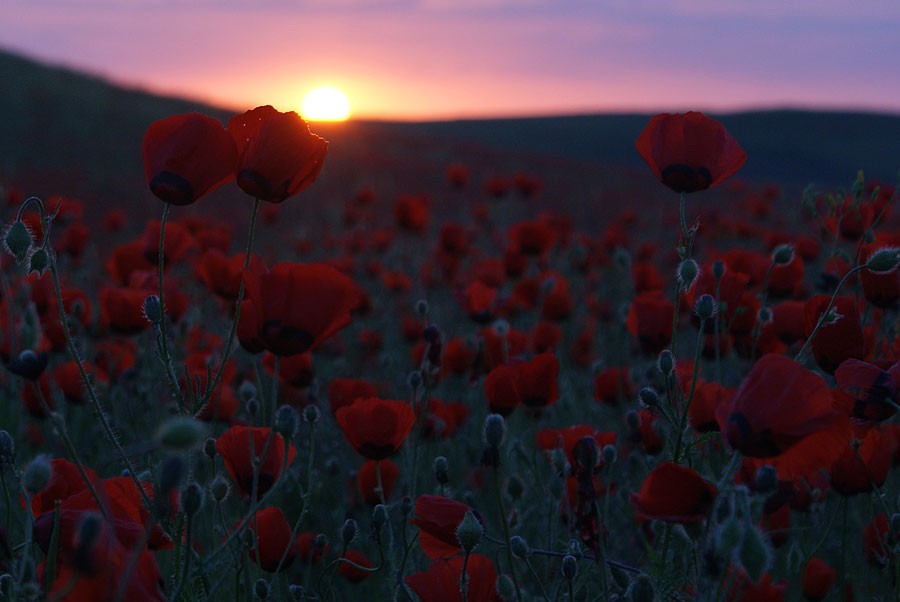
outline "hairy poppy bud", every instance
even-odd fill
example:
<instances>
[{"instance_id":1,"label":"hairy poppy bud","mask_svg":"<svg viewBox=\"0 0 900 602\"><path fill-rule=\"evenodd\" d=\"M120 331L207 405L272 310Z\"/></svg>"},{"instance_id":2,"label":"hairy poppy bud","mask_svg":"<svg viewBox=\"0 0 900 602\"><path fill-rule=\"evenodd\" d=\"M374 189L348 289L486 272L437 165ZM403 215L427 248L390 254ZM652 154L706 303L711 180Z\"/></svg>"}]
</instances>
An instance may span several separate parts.
<instances>
[{"instance_id":1,"label":"hairy poppy bud","mask_svg":"<svg viewBox=\"0 0 900 602\"><path fill-rule=\"evenodd\" d=\"M163 446L180 450L186 450L194 446L206 433L206 429L204 425L198 421L189 417L180 416L171 418L161 425L157 432L157 436Z\"/></svg>"},{"instance_id":2,"label":"hairy poppy bud","mask_svg":"<svg viewBox=\"0 0 900 602\"><path fill-rule=\"evenodd\" d=\"M758 310L757 315L757 319L760 325L764 325L768 324L772 321L773 317L771 308L767 307L763 307Z\"/></svg>"},{"instance_id":3,"label":"hairy poppy bud","mask_svg":"<svg viewBox=\"0 0 900 602\"><path fill-rule=\"evenodd\" d=\"M634 602L652 602L655 598L655 592L650 578L646 575L642 574L632 583L630 590L630 599Z\"/></svg>"},{"instance_id":4,"label":"hairy poppy bud","mask_svg":"<svg viewBox=\"0 0 900 602\"><path fill-rule=\"evenodd\" d=\"M756 490L764 493L774 490L778 483L777 471L775 467L770 465L762 465L757 471L755 475L754 482Z\"/></svg>"},{"instance_id":5,"label":"hairy poppy bud","mask_svg":"<svg viewBox=\"0 0 900 602\"><path fill-rule=\"evenodd\" d=\"M75 536L75 548L73 558L78 569L90 573L94 572L96 567L92 567L93 555L90 550L100 534L102 527L102 518L95 512L86 512L82 516L78 524Z\"/></svg>"},{"instance_id":6,"label":"hairy poppy bud","mask_svg":"<svg viewBox=\"0 0 900 602\"><path fill-rule=\"evenodd\" d=\"M716 260L713 264L711 270L713 277L717 280L723 276L725 272L725 266L724 262L720 260Z\"/></svg>"},{"instance_id":7,"label":"hairy poppy bud","mask_svg":"<svg viewBox=\"0 0 900 602\"><path fill-rule=\"evenodd\" d=\"M15 454L15 446L14 441L10 434L5 430L0 430L0 463L10 463L13 461Z\"/></svg>"},{"instance_id":8,"label":"hairy poppy bud","mask_svg":"<svg viewBox=\"0 0 900 602\"><path fill-rule=\"evenodd\" d=\"M152 324L157 326L161 324L163 309L160 299L156 294L151 294L145 298L143 306L143 312L148 321Z\"/></svg>"},{"instance_id":9,"label":"hairy poppy bud","mask_svg":"<svg viewBox=\"0 0 900 602\"><path fill-rule=\"evenodd\" d=\"M617 458L617 451L614 445L608 444L603 447L601 455L603 462L608 465L614 463Z\"/></svg>"},{"instance_id":10,"label":"hairy poppy bud","mask_svg":"<svg viewBox=\"0 0 900 602\"><path fill-rule=\"evenodd\" d=\"M509 322L505 320L500 319L495 322L493 326L494 330L499 337L505 337L509 333L510 327Z\"/></svg>"},{"instance_id":11,"label":"hairy poppy bud","mask_svg":"<svg viewBox=\"0 0 900 602\"><path fill-rule=\"evenodd\" d=\"M254 589L254 594L262 600L267 600L269 593L269 588L268 584L266 580L261 578L255 582Z\"/></svg>"},{"instance_id":12,"label":"hairy poppy bud","mask_svg":"<svg viewBox=\"0 0 900 602\"><path fill-rule=\"evenodd\" d=\"M685 259L679 266L677 272L677 279L682 288L686 290L690 289L698 273L698 267L696 262L692 259Z\"/></svg>"},{"instance_id":13,"label":"hairy poppy bud","mask_svg":"<svg viewBox=\"0 0 900 602\"><path fill-rule=\"evenodd\" d=\"M771 564L772 556L772 552L769 545L764 536L756 527L751 526L745 529L742 543L738 553L741 563L751 578L756 581L760 578L763 573L767 571Z\"/></svg>"},{"instance_id":14,"label":"hairy poppy bud","mask_svg":"<svg viewBox=\"0 0 900 602\"><path fill-rule=\"evenodd\" d=\"M673 373L675 366L675 359L670 349L663 349L659 354L657 360L657 366L660 372L665 376L669 376Z\"/></svg>"},{"instance_id":15,"label":"hairy poppy bud","mask_svg":"<svg viewBox=\"0 0 900 602\"><path fill-rule=\"evenodd\" d=\"M511 578L507 574L502 574L498 576L495 587L498 594L504 602L511 602L516 599L516 595L515 586Z\"/></svg>"},{"instance_id":16,"label":"hairy poppy bud","mask_svg":"<svg viewBox=\"0 0 900 602\"><path fill-rule=\"evenodd\" d=\"M328 545L328 537L323 533L321 533L316 536L315 543L316 547L322 550Z\"/></svg>"},{"instance_id":17,"label":"hairy poppy bud","mask_svg":"<svg viewBox=\"0 0 900 602\"><path fill-rule=\"evenodd\" d=\"M736 518L728 515L718 528L715 534L715 542L717 551L722 557L730 558L734 552L740 545L743 539L743 527L740 521Z\"/></svg>"},{"instance_id":18,"label":"hairy poppy bud","mask_svg":"<svg viewBox=\"0 0 900 602\"><path fill-rule=\"evenodd\" d=\"M894 270L900 263L900 249L894 248L884 248L872 254L865 265L866 269L874 272L885 273Z\"/></svg>"},{"instance_id":19,"label":"hairy poppy bud","mask_svg":"<svg viewBox=\"0 0 900 602\"><path fill-rule=\"evenodd\" d=\"M659 397L655 390L649 387L645 387L640 390L639 394L639 398L642 403L648 407L653 408L659 406Z\"/></svg>"},{"instance_id":20,"label":"hairy poppy bud","mask_svg":"<svg viewBox=\"0 0 900 602\"><path fill-rule=\"evenodd\" d=\"M427 301L419 299L416 304L415 307L416 314L420 317L425 317L428 313L429 309L429 305Z\"/></svg>"},{"instance_id":21,"label":"hairy poppy bud","mask_svg":"<svg viewBox=\"0 0 900 602\"><path fill-rule=\"evenodd\" d=\"M592 471L598 465L600 458L599 450L595 439L591 436L586 436L577 441L573 451L573 455L576 465L583 470Z\"/></svg>"},{"instance_id":22,"label":"hairy poppy bud","mask_svg":"<svg viewBox=\"0 0 900 602\"><path fill-rule=\"evenodd\" d=\"M550 490L553 498L561 498L565 485L564 478L560 475L556 475L551 479L550 484Z\"/></svg>"},{"instance_id":23,"label":"hairy poppy bud","mask_svg":"<svg viewBox=\"0 0 900 602\"><path fill-rule=\"evenodd\" d=\"M372 522L375 528L379 529L387 522L388 516L387 508L382 504L378 504L373 508L372 517Z\"/></svg>"},{"instance_id":24,"label":"hairy poppy bud","mask_svg":"<svg viewBox=\"0 0 900 602\"><path fill-rule=\"evenodd\" d=\"M256 397L257 393L257 388L252 382L244 380L239 386L237 391L239 399L245 403L251 399Z\"/></svg>"},{"instance_id":25,"label":"hairy poppy bud","mask_svg":"<svg viewBox=\"0 0 900 602\"><path fill-rule=\"evenodd\" d=\"M499 448L505 436L506 427L504 418L498 414L489 414L485 419L483 431L484 442L490 447L495 448Z\"/></svg>"},{"instance_id":26,"label":"hairy poppy bud","mask_svg":"<svg viewBox=\"0 0 900 602\"><path fill-rule=\"evenodd\" d=\"M449 480L448 472L448 464L446 456L437 456L434 461L433 467L436 479L439 484L443 485L447 484Z\"/></svg>"},{"instance_id":27,"label":"hairy poppy bud","mask_svg":"<svg viewBox=\"0 0 900 602\"><path fill-rule=\"evenodd\" d=\"M524 559L531 554L531 550L525 539L519 536L512 536L510 539L510 548L512 552L517 558Z\"/></svg>"},{"instance_id":28,"label":"hairy poppy bud","mask_svg":"<svg viewBox=\"0 0 900 602\"><path fill-rule=\"evenodd\" d=\"M321 413L318 407L314 404L310 404L304 408L303 417L304 421L308 423L313 424L317 423L320 417Z\"/></svg>"},{"instance_id":29,"label":"hairy poppy bud","mask_svg":"<svg viewBox=\"0 0 900 602\"><path fill-rule=\"evenodd\" d=\"M177 488L180 484L186 468L184 458L179 454L170 454L164 458L159 471L159 485L160 491L167 493Z\"/></svg>"},{"instance_id":30,"label":"hairy poppy bud","mask_svg":"<svg viewBox=\"0 0 900 602\"><path fill-rule=\"evenodd\" d=\"M4 597L8 597L11 587L12 582L12 578L10 574L6 573L0 575L0 594Z\"/></svg>"},{"instance_id":31,"label":"hairy poppy bud","mask_svg":"<svg viewBox=\"0 0 900 602\"><path fill-rule=\"evenodd\" d=\"M789 244L782 244L775 249L772 255L773 264L778 265L786 265L792 261L794 254L793 246Z\"/></svg>"},{"instance_id":32,"label":"hairy poppy bud","mask_svg":"<svg viewBox=\"0 0 900 602\"><path fill-rule=\"evenodd\" d=\"M289 592L292 597L296 602L300 602L304 599L305 595L305 590L303 586L295 584L293 584L288 587Z\"/></svg>"},{"instance_id":33,"label":"hairy poppy bud","mask_svg":"<svg viewBox=\"0 0 900 602\"><path fill-rule=\"evenodd\" d=\"M628 573L622 569L613 565L609 565L610 572L616 584L621 588L627 590L631 582L631 579Z\"/></svg>"},{"instance_id":34,"label":"hairy poppy bud","mask_svg":"<svg viewBox=\"0 0 900 602\"><path fill-rule=\"evenodd\" d=\"M517 501L522 495L524 493L525 485L521 478L515 474L510 476L507 482L507 492L514 501Z\"/></svg>"},{"instance_id":35,"label":"hairy poppy bud","mask_svg":"<svg viewBox=\"0 0 900 602\"><path fill-rule=\"evenodd\" d=\"M50 256L47 250L41 248L33 251L28 260L27 274L37 274L40 278L50 265Z\"/></svg>"},{"instance_id":36,"label":"hairy poppy bud","mask_svg":"<svg viewBox=\"0 0 900 602\"><path fill-rule=\"evenodd\" d=\"M441 338L441 333L437 326L432 324L426 327L423 333L424 339L430 344L434 345L440 342Z\"/></svg>"},{"instance_id":37,"label":"hairy poppy bud","mask_svg":"<svg viewBox=\"0 0 900 602\"><path fill-rule=\"evenodd\" d=\"M456 536L460 546L466 553L471 553L483 539L484 533L484 529L482 524L475 516L471 510L467 510L462 520L456 530Z\"/></svg>"},{"instance_id":38,"label":"hairy poppy bud","mask_svg":"<svg viewBox=\"0 0 900 602\"><path fill-rule=\"evenodd\" d=\"M181 493L181 505L186 515L190 517L196 515L203 503L203 492L200 486L195 482L190 482Z\"/></svg>"},{"instance_id":39,"label":"hairy poppy bud","mask_svg":"<svg viewBox=\"0 0 900 602\"><path fill-rule=\"evenodd\" d=\"M43 454L35 457L25 469L22 475L22 486L30 493L35 493L45 488L49 482L51 477L51 464L49 456Z\"/></svg>"},{"instance_id":40,"label":"hairy poppy bud","mask_svg":"<svg viewBox=\"0 0 900 602\"><path fill-rule=\"evenodd\" d=\"M228 482L221 477L217 476L212 482L210 486L210 492L214 500L220 503L227 497L230 488Z\"/></svg>"},{"instance_id":41,"label":"hairy poppy bud","mask_svg":"<svg viewBox=\"0 0 900 602\"><path fill-rule=\"evenodd\" d=\"M36 381L41 375L47 367L49 359L49 354L45 351L37 353L30 349L26 349L21 352L17 358L10 360L7 364L7 369L12 373L32 381Z\"/></svg>"},{"instance_id":42,"label":"hairy poppy bud","mask_svg":"<svg viewBox=\"0 0 900 602\"><path fill-rule=\"evenodd\" d=\"M414 391L418 389L422 382L422 376L420 371L417 370L410 373L407 380L409 387Z\"/></svg>"},{"instance_id":43,"label":"hairy poppy bud","mask_svg":"<svg viewBox=\"0 0 900 602\"><path fill-rule=\"evenodd\" d=\"M714 298L708 294L704 294L700 296L695 305L695 314L703 320L709 319L716 315L717 309Z\"/></svg>"},{"instance_id":44,"label":"hairy poppy bud","mask_svg":"<svg viewBox=\"0 0 900 602\"><path fill-rule=\"evenodd\" d=\"M286 439L292 439L295 433L297 426L297 418L296 411L290 406L286 405L282 405L277 410L275 418L275 430ZM309 407L316 407L314 406L306 406ZM306 415L305 410L303 415Z\"/></svg>"},{"instance_id":45,"label":"hairy poppy bud","mask_svg":"<svg viewBox=\"0 0 900 602\"><path fill-rule=\"evenodd\" d=\"M252 398L247 401L247 411L251 418L255 417L259 411L260 405L259 401L255 398Z\"/></svg>"},{"instance_id":46,"label":"hairy poppy bud","mask_svg":"<svg viewBox=\"0 0 900 602\"><path fill-rule=\"evenodd\" d=\"M411 512L414 506L413 502L410 496L405 496L401 501L401 513L404 518L408 516Z\"/></svg>"},{"instance_id":47,"label":"hairy poppy bud","mask_svg":"<svg viewBox=\"0 0 900 602\"><path fill-rule=\"evenodd\" d=\"M357 533L358 529L357 522L351 518L346 520L342 528L341 535L343 543L348 544L354 539Z\"/></svg>"},{"instance_id":48,"label":"hairy poppy bud","mask_svg":"<svg viewBox=\"0 0 900 602\"><path fill-rule=\"evenodd\" d=\"M204 452L210 459L214 459L217 455L216 442L215 438L210 437L205 440L203 447Z\"/></svg>"},{"instance_id":49,"label":"hairy poppy bud","mask_svg":"<svg viewBox=\"0 0 900 602\"><path fill-rule=\"evenodd\" d=\"M638 431L641 422L641 418L635 410L630 410L626 415L626 422L629 428L633 431Z\"/></svg>"},{"instance_id":50,"label":"hairy poppy bud","mask_svg":"<svg viewBox=\"0 0 900 602\"><path fill-rule=\"evenodd\" d=\"M4 235L4 246L9 253L15 257L17 264L21 264L25 259L30 248L33 243L33 238L28 227L24 222L17 220L8 227Z\"/></svg>"},{"instance_id":51,"label":"hairy poppy bud","mask_svg":"<svg viewBox=\"0 0 900 602\"><path fill-rule=\"evenodd\" d=\"M562 573L564 578L570 581L574 579L577 574L577 562L574 556L570 555L566 555L563 559L562 564Z\"/></svg>"}]
</instances>

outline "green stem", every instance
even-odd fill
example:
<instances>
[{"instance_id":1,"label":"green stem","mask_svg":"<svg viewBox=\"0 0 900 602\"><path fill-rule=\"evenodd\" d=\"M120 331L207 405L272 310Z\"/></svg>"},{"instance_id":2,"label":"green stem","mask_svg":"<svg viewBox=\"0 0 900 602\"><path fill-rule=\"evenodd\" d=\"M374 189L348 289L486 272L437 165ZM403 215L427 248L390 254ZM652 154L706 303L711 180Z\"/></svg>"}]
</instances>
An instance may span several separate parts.
<instances>
[{"instance_id":1,"label":"green stem","mask_svg":"<svg viewBox=\"0 0 900 602\"><path fill-rule=\"evenodd\" d=\"M165 231L170 205L165 202L160 227L158 258L158 292L160 308L160 319L157 329L160 360L164 365L169 383L175 393L176 400L181 414L186 412L184 400L174 372L172 360L168 350L166 320L166 311L164 293L164 269L165 255L164 251ZM187 385L189 389L191 385L189 381Z\"/></svg>"},{"instance_id":2,"label":"green stem","mask_svg":"<svg viewBox=\"0 0 900 602\"><path fill-rule=\"evenodd\" d=\"M701 318L695 353L694 363L691 386L687 400L684 405L679 427L677 442L674 452L674 463L679 464L681 457L681 449L684 431L686 430L689 413L689 409L694 396L701 358L703 342L703 333L706 319Z\"/></svg>"},{"instance_id":3,"label":"green stem","mask_svg":"<svg viewBox=\"0 0 900 602\"><path fill-rule=\"evenodd\" d=\"M179 596L188 578L190 568L190 564L192 556L191 540L192 536L192 516L186 515L185 553L183 569L178 583L171 598L172 602L177 602Z\"/></svg>"},{"instance_id":4,"label":"green stem","mask_svg":"<svg viewBox=\"0 0 900 602\"><path fill-rule=\"evenodd\" d=\"M825 310L820 316L818 321L814 329L794 358L795 361L802 361L804 353L813 340L824 323L826 317L833 307L840 290L850 276L863 269L866 265L858 265L847 272L838 284L832 296L828 305Z\"/></svg>"},{"instance_id":5,"label":"green stem","mask_svg":"<svg viewBox=\"0 0 900 602\"><path fill-rule=\"evenodd\" d=\"M495 494L500 516L504 531L505 547L508 564L516 592L516 600L523 600L518 578L513 561L510 541L511 539L509 525L507 518L500 485L499 470L496 464L493 468L493 475Z\"/></svg>"}]
</instances>

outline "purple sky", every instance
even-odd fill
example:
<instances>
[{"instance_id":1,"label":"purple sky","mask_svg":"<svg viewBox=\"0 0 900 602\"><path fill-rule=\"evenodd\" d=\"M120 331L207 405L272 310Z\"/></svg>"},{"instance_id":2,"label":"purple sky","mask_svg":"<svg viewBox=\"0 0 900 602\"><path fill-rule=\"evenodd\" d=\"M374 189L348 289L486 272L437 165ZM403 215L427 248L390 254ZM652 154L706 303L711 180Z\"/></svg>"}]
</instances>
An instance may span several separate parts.
<instances>
[{"instance_id":1,"label":"purple sky","mask_svg":"<svg viewBox=\"0 0 900 602\"><path fill-rule=\"evenodd\" d=\"M869 109L900 112L900 0L393 0L4 0L0 5L0 47L85 70L128 84L205 100L238 110L269 103L282 110L297 110L306 91L318 85L334 85L348 94L355 116L405 119L569 113L617 110L725 110L781 106Z\"/></svg>"}]
</instances>

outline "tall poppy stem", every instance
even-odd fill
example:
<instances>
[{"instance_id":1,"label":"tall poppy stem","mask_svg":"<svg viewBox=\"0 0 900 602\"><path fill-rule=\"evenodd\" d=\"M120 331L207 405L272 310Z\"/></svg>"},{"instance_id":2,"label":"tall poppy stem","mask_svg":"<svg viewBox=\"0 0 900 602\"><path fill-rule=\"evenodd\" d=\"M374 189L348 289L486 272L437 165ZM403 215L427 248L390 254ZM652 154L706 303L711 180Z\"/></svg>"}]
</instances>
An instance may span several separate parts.
<instances>
[{"instance_id":1,"label":"tall poppy stem","mask_svg":"<svg viewBox=\"0 0 900 602\"><path fill-rule=\"evenodd\" d=\"M166 224L170 207L170 203L163 203L164 207L160 227L158 258L158 293L160 309L159 323L157 327L157 340L159 348L159 359L163 363L170 385L175 393L177 403L181 414L187 411L174 371L172 360L168 350L166 320L166 313L164 293L164 268L165 256L164 249Z\"/></svg>"},{"instance_id":2,"label":"tall poppy stem","mask_svg":"<svg viewBox=\"0 0 900 602\"><path fill-rule=\"evenodd\" d=\"M509 526L502 497L502 493L500 485L499 470L496 464L493 467L493 475L495 494L500 514L501 522L503 526L507 560L515 589L516 593L516 600L523 600L521 593L518 578L513 561L510 541L511 539Z\"/></svg>"},{"instance_id":3,"label":"tall poppy stem","mask_svg":"<svg viewBox=\"0 0 900 602\"><path fill-rule=\"evenodd\" d=\"M824 323L835 303L840 290L850 276L865 268L865 264L854 267L848 271L838 284L832 296L828 305L825 310L820 316L814 329L794 358L795 361L801 361L806 350L813 340Z\"/></svg>"},{"instance_id":4,"label":"tall poppy stem","mask_svg":"<svg viewBox=\"0 0 900 602\"><path fill-rule=\"evenodd\" d=\"M673 460L676 464L680 463L683 436L687 426L690 405L694 397L699 370L699 366L701 359L703 344L703 335L706 319L701 318L694 360L694 364L691 384L688 396L683 408L680 421L677 441L673 455Z\"/></svg>"},{"instance_id":5,"label":"tall poppy stem","mask_svg":"<svg viewBox=\"0 0 900 602\"><path fill-rule=\"evenodd\" d=\"M213 393L216 387L220 382L223 375L225 364L230 354L236 332L241 310L241 306L245 291L244 283L242 278L235 307L235 314L231 326L225 348L213 381L204 394L201 400L200 407L193 412L196 417L209 403ZM260 199L255 199L254 206L251 215L249 230L248 241L245 254L244 271L246 271L249 265L253 246L256 220L260 203Z\"/></svg>"}]
</instances>

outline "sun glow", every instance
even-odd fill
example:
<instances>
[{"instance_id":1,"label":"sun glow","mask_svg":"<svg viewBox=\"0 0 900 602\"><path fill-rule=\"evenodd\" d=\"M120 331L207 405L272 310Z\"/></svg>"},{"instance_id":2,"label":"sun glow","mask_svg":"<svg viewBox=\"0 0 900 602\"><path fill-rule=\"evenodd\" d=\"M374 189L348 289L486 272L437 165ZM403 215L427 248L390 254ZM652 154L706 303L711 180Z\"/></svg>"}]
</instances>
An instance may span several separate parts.
<instances>
[{"instance_id":1,"label":"sun glow","mask_svg":"<svg viewBox=\"0 0 900 602\"><path fill-rule=\"evenodd\" d=\"M336 88L328 86L322 86L312 90L305 96L301 108L301 116L305 119L312 121L339 121L346 120L350 114L350 104L345 94Z\"/></svg>"}]
</instances>

